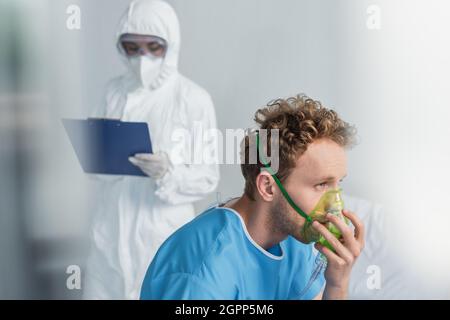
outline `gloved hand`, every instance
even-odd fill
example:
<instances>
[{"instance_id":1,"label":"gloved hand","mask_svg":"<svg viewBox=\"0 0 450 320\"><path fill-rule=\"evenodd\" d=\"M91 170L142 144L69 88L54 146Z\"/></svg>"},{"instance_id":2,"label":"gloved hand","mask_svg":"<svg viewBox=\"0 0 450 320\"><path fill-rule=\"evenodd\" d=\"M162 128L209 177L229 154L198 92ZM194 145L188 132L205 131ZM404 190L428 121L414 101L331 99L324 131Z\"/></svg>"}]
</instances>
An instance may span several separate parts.
<instances>
[{"instance_id":1,"label":"gloved hand","mask_svg":"<svg viewBox=\"0 0 450 320\"><path fill-rule=\"evenodd\" d=\"M170 163L169 157L168 157L167 153L163 152L159 152L154 154L145 154L147 153L136 154L132 157L129 157L129 161L134 165L140 168L143 172L149 176L154 179L158 179L164 176L164 174L168 171Z\"/></svg>"}]
</instances>

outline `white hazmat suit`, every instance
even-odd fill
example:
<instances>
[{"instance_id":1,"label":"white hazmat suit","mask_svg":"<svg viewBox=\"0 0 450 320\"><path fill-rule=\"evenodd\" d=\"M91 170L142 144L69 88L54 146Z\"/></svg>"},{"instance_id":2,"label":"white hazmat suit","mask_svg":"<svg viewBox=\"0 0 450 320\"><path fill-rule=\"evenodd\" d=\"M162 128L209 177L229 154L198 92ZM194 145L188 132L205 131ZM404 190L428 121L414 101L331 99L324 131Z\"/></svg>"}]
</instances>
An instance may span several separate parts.
<instances>
[{"instance_id":1,"label":"white hazmat suit","mask_svg":"<svg viewBox=\"0 0 450 320\"><path fill-rule=\"evenodd\" d=\"M177 229L195 217L193 202L201 199L216 188L219 178L218 164L190 163L188 159L183 163L171 159L174 149L182 150L177 155L187 156L193 153L186 141L173 139L172 133L178 130L191 130L195 126L201 125L202 130L214 129L216 125L215 111L209 93L177 72L177 64L180 45L180 37L178 19L171 6L161 1L139 0L132 2L120 22L117 40L123 34L153 35L165 39L168 45L164 59L159 66L141 66L141 71L147 72L147 81L141 81L136 70L136 64L123 57L128 68L127 73L111 81L108 86L104 103L92 116L111 118L148 123L154 153L162 152L170 157L170 164L162 177L108 176L100 176L101 192L95 196L98 198L98 207L93 218L92 235L92 247L87 263L84 291L84 297L88 299L137 299L145 273L154 255L163 241ZM216 143L203 139L201 143L209 145L204 149L217 153ZM156 70L157 74L149 75L149 69Z\"/></svg>"}]
</instances>

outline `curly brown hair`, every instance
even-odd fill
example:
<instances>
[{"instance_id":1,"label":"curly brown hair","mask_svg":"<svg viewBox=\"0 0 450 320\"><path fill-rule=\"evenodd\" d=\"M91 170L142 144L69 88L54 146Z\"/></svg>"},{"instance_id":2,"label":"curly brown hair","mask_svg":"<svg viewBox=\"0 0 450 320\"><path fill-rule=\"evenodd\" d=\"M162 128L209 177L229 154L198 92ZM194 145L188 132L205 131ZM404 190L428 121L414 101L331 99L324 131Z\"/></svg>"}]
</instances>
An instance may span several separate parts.
<instances>
[{"instance_id":1,"label":"curly brown hair","mask_svg":"<svg viewBox=\"0 0 450 320\"><path fill-rule=\"evenodd\" d=\"M267 144L261 147L266 148L269 155L270 147L271 129L278 129L279 139L279 168L277 176L281 182L285 181L296 164L296 160L306 151L308 145L321 138L327 138L335 142L342 147L349 148L355 144L356 131L355 127L342 120L335 111L323 107L319 101L316 101L302 94L284 99L278 99L270 102L263 108L257 110L255 114L255 120L260 129L267 129ZM245 180L245 193L250 199L255 200L254 196L254 192L256 188L256 178L264 165L258 161L254 164L247 161L250 157L250 147L254 148L255 138L250 139L250 135L256 133L248 133L244 138L241 145L241 170ZM245 159L243 153L245 145Z\"/></svg>"}]
</instances>

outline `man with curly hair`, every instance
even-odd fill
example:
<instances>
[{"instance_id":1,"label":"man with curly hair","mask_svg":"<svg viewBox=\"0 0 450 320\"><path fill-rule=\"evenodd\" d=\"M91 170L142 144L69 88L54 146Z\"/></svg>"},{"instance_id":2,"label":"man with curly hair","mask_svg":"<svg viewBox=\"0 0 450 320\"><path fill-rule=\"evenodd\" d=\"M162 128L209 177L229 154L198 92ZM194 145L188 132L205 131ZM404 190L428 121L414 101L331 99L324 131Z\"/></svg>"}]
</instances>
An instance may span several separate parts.
<instances>
[{"instance_id":1,"label":"man with curly hair","mask_svg":"<svg viewBox=\"0 0 450 320\"><path fill-rule=\"evenodd\" d=\"M174 233L160 248L148 270L141 289L141 299L343 299L347 298L350 273L355 262L364 246L364 225L354 213L347 210L341 212L353 224L354 230L338 217L328 214L323 221L312 221L307 213L311 213L327 190L337 189L347 173L346 150L354 144L355 129L343 120L332 110L325 108L317 101L301 95L292 98L275 100L256 112L255 118L260 130L248 132L241 145L241 169L246 182L242 196L210 208ZM279 167L276 172L266 169L269 165L263 158L276 140ZM311 242L304 232L308 222L311 231L321 235L331 246ZM332 224L342 233L338 239L326 226ZM254 150L258 150L258 161L249 161ZM268 134L267 139L260 139L260 133L265 130Z\"/></svg>"}]
</instances>

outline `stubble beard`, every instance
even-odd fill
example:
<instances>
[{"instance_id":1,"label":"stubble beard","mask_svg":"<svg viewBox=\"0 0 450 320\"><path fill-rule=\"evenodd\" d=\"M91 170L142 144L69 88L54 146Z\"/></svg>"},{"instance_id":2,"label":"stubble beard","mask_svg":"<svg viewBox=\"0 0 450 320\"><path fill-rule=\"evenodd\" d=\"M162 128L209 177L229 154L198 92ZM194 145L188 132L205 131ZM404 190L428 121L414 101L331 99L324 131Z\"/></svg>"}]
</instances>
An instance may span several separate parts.
<instances>
[{"instance_id":1,"label":"stubble beard","mask_svg":"<svg viewBox=\"0 0 450 320\"><path fill-rule=\"evenodd\" d=\"M306 243L303 236L302 229L303 231L303 226L299 224L299 220L298 213L293 210L282 196L274 202L271 210L269 222L271 232L278 234L282 234L289 235L301 242Z\"/></svg>"}]
</instances>

